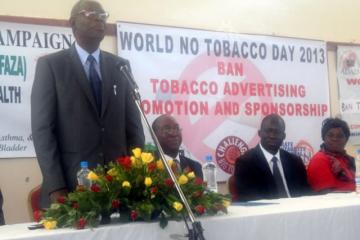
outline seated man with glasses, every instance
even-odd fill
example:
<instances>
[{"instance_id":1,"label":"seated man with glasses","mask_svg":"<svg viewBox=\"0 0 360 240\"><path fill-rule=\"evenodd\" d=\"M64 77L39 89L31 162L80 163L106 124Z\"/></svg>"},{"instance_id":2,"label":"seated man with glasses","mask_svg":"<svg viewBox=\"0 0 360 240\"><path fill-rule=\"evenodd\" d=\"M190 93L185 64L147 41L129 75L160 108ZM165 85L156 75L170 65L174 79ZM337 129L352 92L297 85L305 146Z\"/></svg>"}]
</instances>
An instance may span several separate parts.
<instances>
[{"instance_id":1,"label":"seated man with glasses","mask_svg":"<svg viewBox=\"0 0 360 240\"><path fill-rule=\"evenodd\" d=\"M182 140L181 128L177 122L172 116L168 115L162 115L157 118L153 121L152 127L154 131L165 154L166 160L172 159L179 164L182 170L188 168L195 172L196 177L203 178L202 168L200 163L184 156L183 152L179 150Z\"/></svg>"},{"instance_id":2,"label":"seated man with glasses","mask_svg":"<svg viewBox=\"0 0 360 240\"><path fill-rule=\"evenodd\" d=\"M49 200L56 202L59 196L63 196L75 189L77 184L77 171L79 170L81 161L87 161L90 168L106 164L121 156L128 155L131 149L135 147L142 147L144 143L144 134L138 110L131 96L129 83L120 72L119 66L130 65L127 60L105 51L99 48L101 42L104 38L106 29L106 21L109 15L97 1L79 0L72 8L69 22L76 41L70 48L41 57L37 63L31 98L31 118L33 139L38 161L43 177L41 197L41 207L49 206Z\"/></svg>"}]
</instances>

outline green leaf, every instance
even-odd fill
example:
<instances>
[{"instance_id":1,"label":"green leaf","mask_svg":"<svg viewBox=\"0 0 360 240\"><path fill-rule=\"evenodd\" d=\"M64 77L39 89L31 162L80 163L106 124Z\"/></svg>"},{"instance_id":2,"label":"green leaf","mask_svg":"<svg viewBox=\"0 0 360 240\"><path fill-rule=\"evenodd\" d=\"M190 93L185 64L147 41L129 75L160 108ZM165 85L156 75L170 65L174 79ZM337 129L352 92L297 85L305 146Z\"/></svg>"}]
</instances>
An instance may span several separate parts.
<instances>
[{"instance_id":1,"label":"green leaf","mask_svg":"<svg viewBox=\"0 0 360 240\"><path fill-rule=\"evenodd\" d=\"M170 219L181 219L181 213L176 211L172 206L175 201L182 202L175 188L167 186L165 180L169 178L168 174L163 170L157 168L152 171L148 171L148 166L137 159L137 165L128 170L116 162L112 162L103 167L99 166L93 170L100 178L95 182L100 188L101 192L92 192L91 190L78 188L78 190L69 194L64 204L56 203L52 204L51 207L44 212L44 219L57 221L59 227L75 227L80 218L85 218L87 222L87 226L94 227L99 225L100 213L105 212L112 213L112 200L117 198L120 202L120 206L118 210L121 218L117 221L130 221L129 213L132 209L137 211L139 220L153 221L156 216L161 228L165 228ZM220 194L207 191L204 185L196 183L195 179L190 179L187 184L181 186L189 202L191 209L195 209L196 206L200 204L205 207L207 215L213 215L220 211L227 212L223 202L225 200L229 201L230 195L225 196ZM145 176L151 177L153 181L152 186L157 188L156 192L152 192L151 188L145 186L144 181ZM110 181L106 178L107 172L110 168L114 168L115 175ZM123 181L128 181L132 184L130 188L126 188L122 187ZM151 147L144 149L144 152L152 152Z\"/></svg>"}]
</instances>

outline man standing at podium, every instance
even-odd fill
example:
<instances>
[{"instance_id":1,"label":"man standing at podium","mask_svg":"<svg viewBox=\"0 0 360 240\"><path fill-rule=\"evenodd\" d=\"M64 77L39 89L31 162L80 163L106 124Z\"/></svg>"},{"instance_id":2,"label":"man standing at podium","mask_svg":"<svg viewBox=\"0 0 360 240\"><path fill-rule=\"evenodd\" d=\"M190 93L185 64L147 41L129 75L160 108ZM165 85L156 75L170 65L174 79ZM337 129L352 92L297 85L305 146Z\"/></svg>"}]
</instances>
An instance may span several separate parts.
<instances>
[{"instance_id":1,"label":"man standing at podium","mask_svg":"<svg viewBox=\"0 0 360 240\"><path fill-rule=\"evenodd\" d=\"M77 183L76 174L79 169L80 161L88 161L90 168L100 164L105 164L120 156L128 154L130 149L134 147L142 147L144 143L144 135L138 110L131 96L131 90L129 84L119 71L119 65L129 65L128 61L105 51L100 50L99 46L105 35L106 21L109 15L97 1L81 0L74 5L71 12L70 22L76 41L69 49L39 58L36 68L35 78L31 96L31 114L33 141L43 178L41 198L41 207L47 207L50 199L53 203L60 196L62 196L75 189Z\"/></svg>"},{"instance_id":2,"label":"man standing at podium","mask_svg":"<svg viewBox=\"0 0 360 240\"><path fill-rule=\"evenodd\" d=\"M300 157L290 153L280 148L285 137L285 121L278 115L274 114L270 114L263 119L258 134L260 138L260 143L254 148L249 150L243 155L238 158L235 165L235 170L234 174L236 179L237 192L239 201L245 201L261 199L268 199L294 197L304 195L309 193L309 187L307 181L305 167Z\"/></svg>"}]
</instances>

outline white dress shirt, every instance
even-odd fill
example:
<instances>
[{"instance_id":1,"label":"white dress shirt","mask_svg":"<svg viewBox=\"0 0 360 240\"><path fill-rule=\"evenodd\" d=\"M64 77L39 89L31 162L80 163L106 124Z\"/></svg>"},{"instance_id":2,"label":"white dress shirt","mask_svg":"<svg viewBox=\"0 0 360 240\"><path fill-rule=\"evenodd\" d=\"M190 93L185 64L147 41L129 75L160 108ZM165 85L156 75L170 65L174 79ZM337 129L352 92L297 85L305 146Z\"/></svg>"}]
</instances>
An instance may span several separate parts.
<instances>
[{"instance_id":1,"label":"white dress shirt","mask_svg":"<svg viewBox=\"0 0 360 240\"><path fill-rule=\"evenodd\" d=\"M290 193L288 189L287 183L285 177L282 165L280 157L280 155L279 151L274 155L264 149L261 144L259 144L262 151L266 159L270 169L273 174L273 162L271 161L273 157L275 157L280 161L276 161L278 162L278 166L280 173L281 176L285 187L286 192L288 197L291 197Z\"/></svg>"},{"instance_id":2,"label":"white dress shirt","mask_svg":"<svg viewBox=\"0 0 360 240\"><path fill-rule=\"evenodd\" d=\"M90 64L87 60L87 59L90 54L75 42L75 48L77 52L83 66L86 74L89 80L89 72ZM102 80L100 68L100 50L99 48L91 54L95 59L95 69L98 74L100 78L100 80Z\"/></svg>"}]
</instances>

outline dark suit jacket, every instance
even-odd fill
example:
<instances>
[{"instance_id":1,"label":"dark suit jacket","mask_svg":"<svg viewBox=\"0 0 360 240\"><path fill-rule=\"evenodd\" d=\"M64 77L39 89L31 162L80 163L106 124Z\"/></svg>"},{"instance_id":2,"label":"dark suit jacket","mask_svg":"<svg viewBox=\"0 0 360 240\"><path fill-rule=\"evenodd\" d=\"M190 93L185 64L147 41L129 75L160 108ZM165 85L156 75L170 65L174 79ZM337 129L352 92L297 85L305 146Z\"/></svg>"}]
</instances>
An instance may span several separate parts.
<instances>
[{"instance_id":1,"label":"dark suit jacket","mask_svg":"<svg viewBox=\"0 0 360 240\"><path fill-rule=\"evenodd\" d=\"M180 165L182 169L183 170L188 167L194 171L195 175L200 178L203 179L203 176L202 167L200 163L196 161L181 155L179 156L180 160Z\"/></svg>"},{"instance_id":2,"label":"dark suit jacket","mask_svg":"<svg viewBox=\"0 0 360 240\"><path fill-rule=\"evenodd\" d=\"M254 148L249 150L243 155L238 158L236 162L234 176L235 174L237 188L240 201L245 201L261 199L273 199L278 198L277 188L272 173L264 155L259 145ZM303 195L309 194L310 190L307 181L306 174L306 170L301 158L284 150L280 149L280 157L283 168L286 181L291 197L295 197Z\"/></svg>"},{"instance_id":3,"label":"dark suit jacket","mask_svg":"<svg viewBox=\"0 0 360 240\"><path fill-rule=\"evenodd\" d=\"M4 225L5 223L5 222L3 211L3 207L2 209L3 205L3 196L1 190L0 191L0 225Z\"/></svg>"},{"instance_id":4,"label":"dark suit jacket","mask_svg":"<svg viewBox=\"0 0 360 240\"><path fill-rule=\"evenodd\" d=\"M49 193L66 187L69 191L74 190L77 182L76 174L80 167L79 163L83 160L89 161L89 167L94 167L98 164L105 164L122 155L127 155L129 148L137 146L142 147L144 142L144 135L138 110L130 94L129 84L120 73L117 63L128 64L127 60L118 57L110 53L100 51L100 65L102 80L102 112L98 112L90 84L74 45L71 48L39 58L37 63L31 98L31 109L32 135L37 156L43 177L41 205L46 207Z\"/></svg>"}]
</instances>

